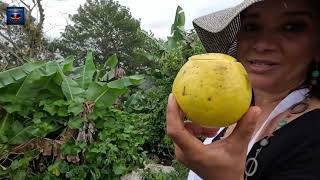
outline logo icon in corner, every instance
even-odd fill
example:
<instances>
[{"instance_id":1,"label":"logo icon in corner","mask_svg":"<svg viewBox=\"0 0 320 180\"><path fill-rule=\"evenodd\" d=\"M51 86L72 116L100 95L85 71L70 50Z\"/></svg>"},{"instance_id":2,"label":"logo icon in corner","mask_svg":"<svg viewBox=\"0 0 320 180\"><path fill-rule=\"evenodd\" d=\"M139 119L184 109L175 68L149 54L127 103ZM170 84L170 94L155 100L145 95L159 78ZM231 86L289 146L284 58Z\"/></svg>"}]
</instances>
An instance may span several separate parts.
<instances>
[{"instance_id":1,"label":"logo icon in corner","mask_svg":"<svg viewBox=\"0 0 320 180\"><path fill-rule=\"evenodd\" d=\"M25 25L25 11L24 7L7 7L7 25Z\"/></svg>"}]
</instances>

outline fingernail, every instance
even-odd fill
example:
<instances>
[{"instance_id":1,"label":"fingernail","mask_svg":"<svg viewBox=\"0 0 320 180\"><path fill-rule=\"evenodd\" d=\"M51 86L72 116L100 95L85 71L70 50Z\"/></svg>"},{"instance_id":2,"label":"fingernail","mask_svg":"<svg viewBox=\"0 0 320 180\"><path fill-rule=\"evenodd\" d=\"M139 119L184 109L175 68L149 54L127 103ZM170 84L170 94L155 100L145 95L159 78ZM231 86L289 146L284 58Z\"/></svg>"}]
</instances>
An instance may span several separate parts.
<instances>
[{"instance_id":1,"label":"fingernail","mask_svg":"<svg viewBox=\"0 0 320 180\"><path fill-rule=\"evenodd\" d=\"M173 100L173 95L174 94L170 93L168 98L168 102L172 102Z\"/></svg>"}]
</instances>

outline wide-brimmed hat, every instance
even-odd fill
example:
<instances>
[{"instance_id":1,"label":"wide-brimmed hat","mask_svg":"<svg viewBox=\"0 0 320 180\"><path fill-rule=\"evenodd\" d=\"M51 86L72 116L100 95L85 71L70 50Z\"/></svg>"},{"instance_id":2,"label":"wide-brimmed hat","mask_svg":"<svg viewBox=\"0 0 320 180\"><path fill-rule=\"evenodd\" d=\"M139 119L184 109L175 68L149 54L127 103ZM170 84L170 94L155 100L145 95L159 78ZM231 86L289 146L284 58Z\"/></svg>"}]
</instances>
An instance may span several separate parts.
<instances>
[{"instance_id":1,"label":"wide-brimmed hat","mask_svg":"<svg viewBox=\"0 0 320 180\"><path fill-rule=\"evenodd\" d=\"M236 6L220 11L215 12L204 16L202 16L193 20L193 25L203 45L207 52L222 53L228 54L236 58L236 35L240 28L241 23L240 22L240 13L245 9L251 5L258 2L262 1L264 0L245 0Z\"/></svg>"}]
</instances>

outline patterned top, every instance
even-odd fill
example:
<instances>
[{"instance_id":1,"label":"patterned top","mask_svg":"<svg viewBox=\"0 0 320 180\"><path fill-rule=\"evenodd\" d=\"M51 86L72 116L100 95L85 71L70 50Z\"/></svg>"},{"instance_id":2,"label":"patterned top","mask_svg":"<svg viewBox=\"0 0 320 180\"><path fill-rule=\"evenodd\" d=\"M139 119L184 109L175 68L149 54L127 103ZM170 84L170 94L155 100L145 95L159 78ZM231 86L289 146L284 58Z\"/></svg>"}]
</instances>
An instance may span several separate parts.
<instances>
[{"instance_id":1,"label":"patterned top","mask_svg":"<svg viewBox=\"0 0 320 180\"><path fill-rule=\"evenodd\" d=\"M320 109L315 109L304 114L284 126L273 133L273 136L268 139L269 141L268 145L262 149L257 157L258 167L256 173L252 176L247 178L247 180L290 180L294 179L305 180L320 180L320 134L319 136L320 128ZM248 155L247 159L255 156L256 150L261 148L261 144L260 141L255 143Z\"/></svg>"}]
</instances>

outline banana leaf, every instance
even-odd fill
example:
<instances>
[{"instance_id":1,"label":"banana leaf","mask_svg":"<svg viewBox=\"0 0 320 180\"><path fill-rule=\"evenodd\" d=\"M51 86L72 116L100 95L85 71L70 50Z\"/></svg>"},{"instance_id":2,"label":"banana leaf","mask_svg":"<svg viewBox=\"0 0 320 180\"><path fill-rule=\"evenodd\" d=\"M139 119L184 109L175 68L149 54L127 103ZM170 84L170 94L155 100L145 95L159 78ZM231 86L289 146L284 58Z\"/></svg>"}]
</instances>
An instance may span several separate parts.
<instances>
[{"instance_id":1,"label":"banana leaf","mask_svg":"<svg viewBox=\"0 0 320 180\"><path fill-rule=\"evenodd\" d=\"M0 88L2 88L13 83L15 83L24 78L28 75L35 69L41 68L42 67L46 65L44 62L36 62L32 63L27 63L21 66L2 72L0 72Z\"/></svg>"},{"instance_id":2,"label":"banana leaf","mask_svg":"<svg viewBox=\"0 0 320 180\"><path fill-rule=\"evenodd\" d=\"M63 93L69 102L70 101L74 101L75 97L82 94L85 91L79 85L79 84L70 77L66 76L63 72L61 67L58 63L58 68L59 74L63 80L62 81L61 88Z\"/></svg>"},{"instance_id":3,"label":"banana leaf","mask_svg":"<svg viewBox=\"0 0 320 180\"><path fill-rule=\"evenodd\" d=\"M80 75L80 77L77 82L78 82L81 88L86 89L87 89L89 85L93 80L94 73L96 72L96 68L94 63L93 61L93 57L92 52L89 52L87 55L85 64L82 69L82 71Z\"/></svg>"},{"instance_id":4,"label":"banana leaf","mask_svg":"<svg viewBox=\"0 0 320 180\"><path fill-rule=\"evenodd\" d=\"M127 88L117 89L113 88L109 88L107 84L105 85L101 85L98 83L94 82L90 84L88 89L86 92L86 96L87 100L95 102L95 104L97 107L106 108L112 105L117 98L118 97L123 94L127 92Z\"/></svg>"},{"instance_id":5,"label":"banana leaf","mask_svg":"<svg viewBox=\"0 0 320 180\"><path fill-rule=\"evenodd\" d=\"M132 75L134 76L125 77L121 79L113 81L108 83L108 87L118 89L122 89L132 85L139 85L140 83L144 78L144 76L140 75Z\"/></svg>"}]
</instances>

